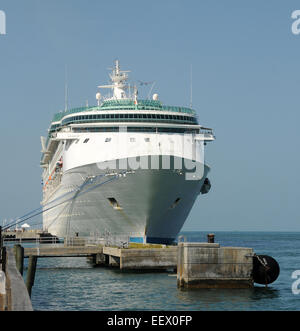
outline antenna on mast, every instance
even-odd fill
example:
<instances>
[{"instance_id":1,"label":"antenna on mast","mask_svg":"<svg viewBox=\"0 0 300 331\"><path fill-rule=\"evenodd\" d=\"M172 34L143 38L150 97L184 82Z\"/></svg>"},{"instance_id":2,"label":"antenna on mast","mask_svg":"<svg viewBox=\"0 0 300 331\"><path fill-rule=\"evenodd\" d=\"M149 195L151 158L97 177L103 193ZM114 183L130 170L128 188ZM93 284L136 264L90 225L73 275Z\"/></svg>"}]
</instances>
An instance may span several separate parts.
<instances>
[{"instance_id":1,"label":"antenna on mast","mask_svg":"<svg viewBox=\"0 0 300 331\"><path fill-rule=\"evenodd\" d=\"M68 78L67 65L65 65L65 111L69 110L68 109Z\"/></svg>"},{"instance_id":2,"label":"antenna on mast","mask_svg":"<svg viewBox=\"0 0 300 331\"><path fill-rule=\"evenodd\" d=\"M191 81L190 82L191 86L190 87L191 91L190 92L190 108L192 108L193 100L193 67L191 63L190 77Z\"/></svg>"}]
</instances>

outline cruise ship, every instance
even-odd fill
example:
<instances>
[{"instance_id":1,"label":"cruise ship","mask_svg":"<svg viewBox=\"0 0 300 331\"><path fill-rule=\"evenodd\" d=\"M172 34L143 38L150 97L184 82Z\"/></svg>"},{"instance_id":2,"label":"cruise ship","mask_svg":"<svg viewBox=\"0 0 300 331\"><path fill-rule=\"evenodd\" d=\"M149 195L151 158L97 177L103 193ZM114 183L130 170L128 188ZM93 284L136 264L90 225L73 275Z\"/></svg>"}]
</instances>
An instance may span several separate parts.
<instances>
[{"instance_id":1,"label":"cruise ship","mask_svg":"<svg viewBox=\"0 0 300 331\"><path fill-rule=\"evenodd\" d=\"M51 234L65 238L77 236L82 237L110 235L119 236L127 236L131 242L172 244L183 226L198 196L209 192L211 185L207 176L210 169L205 161L204 150L207 143L215 139L212 129L200 125L195 111L189 107L169 106L164 104L157 93L140 99L137 84L129 84L128 71L121 71L119 61L115 61L110 77L111 84L98 86L96 97L96 105L70 109L55 114L50 126L47 137L41 137L42 149L41 167L43 168L42 180L43 190L43 228ZM109 90L107 94L102 93L103 89Z\"/></svg>"}]
</instances>

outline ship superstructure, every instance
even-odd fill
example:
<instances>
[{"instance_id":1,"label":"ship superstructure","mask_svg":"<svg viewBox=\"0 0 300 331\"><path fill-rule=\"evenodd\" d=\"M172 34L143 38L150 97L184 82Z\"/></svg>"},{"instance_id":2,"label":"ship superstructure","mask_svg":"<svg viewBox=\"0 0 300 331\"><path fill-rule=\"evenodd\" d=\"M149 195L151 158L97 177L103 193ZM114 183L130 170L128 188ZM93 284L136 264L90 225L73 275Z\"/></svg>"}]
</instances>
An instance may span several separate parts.
<instances>
[{"instance_id":1,"label":"ship superstructure","mask_svg":"<svg viewBox=\"0 0 300 331\"><path fill-rule=\"evenodd\" d=\"M173 242L183 225L198 195L209 191L210 185L207 175L209 171L204 159L204 145L215 139L212 130L199 125L195 111L190 108L163 105L156 93L149 99L139 99L137 86L128 84L128 72L120 70L119 61L116 61L111 77L111 85L99 86L99 89L111 89L112 95L105 98L99 91L96 96L98 106L77 108L58 113L53 118L47 138L42 138L43 198L42 203L44 207L43 222L44 229L57 236L64 237L77 235L84 236L107 233L115 235L129 235L133 240L152 243L169 243Z\"/></svg>"}]
</instances>

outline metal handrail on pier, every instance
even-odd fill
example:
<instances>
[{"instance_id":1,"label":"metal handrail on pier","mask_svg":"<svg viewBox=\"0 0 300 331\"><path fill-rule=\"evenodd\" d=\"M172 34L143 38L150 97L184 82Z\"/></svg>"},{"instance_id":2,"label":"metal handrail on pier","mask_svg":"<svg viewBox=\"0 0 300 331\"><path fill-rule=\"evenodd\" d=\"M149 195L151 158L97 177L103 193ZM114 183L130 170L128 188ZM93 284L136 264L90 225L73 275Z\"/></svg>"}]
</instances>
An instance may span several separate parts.
<instances>
[{"instance_id":1,"label":"metal handrail on pier","mask_svg":"<svg viewBox=\"0 0 300 331\"><path fill-rule=\"evenodd\" d=\"M4 238L3 243L6 246L10 246L16 244L26 244L26 246L34 247L48 245L59 247L63 246L66 247L91 246L112 246L120 248L128 248L130 240L130 236L126 235L112 235L106 236L107 235L103 236L75 237L60 238L53 236L47 237L25 238Z\"/></svg>"}]
</instances>

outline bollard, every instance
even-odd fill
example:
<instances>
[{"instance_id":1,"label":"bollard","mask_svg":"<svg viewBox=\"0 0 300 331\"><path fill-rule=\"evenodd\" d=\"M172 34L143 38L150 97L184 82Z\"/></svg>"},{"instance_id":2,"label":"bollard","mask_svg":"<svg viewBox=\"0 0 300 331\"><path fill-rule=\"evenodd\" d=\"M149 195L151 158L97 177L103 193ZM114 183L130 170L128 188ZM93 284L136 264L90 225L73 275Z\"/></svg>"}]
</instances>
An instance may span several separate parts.
<instances>
[{"instance_id":1,"label":"bollard","mask_svg":"<svg viewBox=\"0 0 300 331\"><path fill-rule=\"evenodd\" d=\"M26 285L30 298L31 296L32 287L34 284L35 274L36 270L37 260L37 256L31 256L29 257L27 275L26 281Z\"/></svg>"},{"instance_id":2,"label":"bollard","mask_svg":"<svg viewBox=\"0 0 300 331\"><path fill-rule=\"evenodd\" d=\"M24 261L24 248L20 245L19 244L14 246L16 262L16 265L17 269L23 277Z\"/></svg>"},{"instance_id":3,"label":"bollard","mask_svg":"<svg viewBox=\"0 0 300 331\"><path fill-rule=\"evenodd\" d=\"M214 243L215 241L215 234L208 234L207 237L208 243Z\"/></svg>"}]
</instances>

